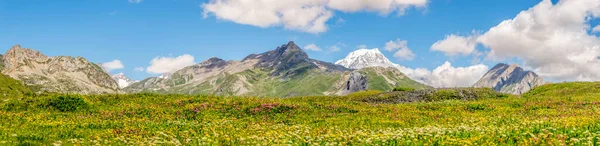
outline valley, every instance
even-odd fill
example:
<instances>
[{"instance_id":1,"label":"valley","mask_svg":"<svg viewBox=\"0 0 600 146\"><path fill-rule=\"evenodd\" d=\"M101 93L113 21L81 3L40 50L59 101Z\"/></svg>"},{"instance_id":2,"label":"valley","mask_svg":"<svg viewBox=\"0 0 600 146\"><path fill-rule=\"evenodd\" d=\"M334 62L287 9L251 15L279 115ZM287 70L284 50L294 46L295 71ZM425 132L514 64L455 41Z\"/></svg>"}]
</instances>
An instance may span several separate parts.
<instances>
[{"instance_id":1,"label":"valley","mask_svg":"<svg viewBox=\"0 0 600 146\"><path fill-rule=\"evenodd\" d=\"M376 49L357 50L335 64L312 59L292 41L265 53L249 55L240 61L228 61L214 57L171 73L138 81L130 79L124 74L109 74L107 70L81 57L48 57L35 50L14 46L2 58L3 66L0 83L0 145L496 145L595 145L600 141L600 120L596 118L600 91L600 83L590 82L548 83L533 72L525 70L517 65L498 64L482 77L473 87L437 88L425 84L423 80L411 78L402 72L404 67L393 63Z\"/></svg>"}]
</instances>

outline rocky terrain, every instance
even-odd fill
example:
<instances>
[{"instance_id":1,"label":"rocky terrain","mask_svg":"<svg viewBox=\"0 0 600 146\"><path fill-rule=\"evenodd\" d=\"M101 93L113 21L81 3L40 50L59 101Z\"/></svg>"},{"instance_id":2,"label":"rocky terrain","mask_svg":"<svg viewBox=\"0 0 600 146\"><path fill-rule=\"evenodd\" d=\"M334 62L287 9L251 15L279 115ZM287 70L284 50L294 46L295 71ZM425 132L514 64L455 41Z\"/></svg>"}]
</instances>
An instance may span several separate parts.
<instances>
[{"instance_id":1,"label":"rocky terrain","mask_svg":"<svg viewBox=\"0 0 600 146\"><path fill-rule=\"evenodd\" d=\"M131 92L183 93L188 94L246 95L253 96L275 96L279 97L321 95L343 95L358 91L370 89L379 90L390 90L398 86L407 86L421 88L426 86L411 80L394 68L377 67L355 70L339 65L312 59L299 47L292 41L271 51L259 54L252 54L239 61L227 61L217 58L211 58L198 64L177 71L166 77L152 77L129 86L125 90Z\"/></svg>"},{"instance_id":2,"label":"rocky terrain","mask_svg":"<svg viewBox=\"0 0 600 146\"><path fill-rule=\"evenodd\" d=\"M546 83L543 78L539 77L536 73L530 71L526 71L522 68L515 64L510 65L500 63L502 64L498 64L489 71L477 82L472 87L488 87L500 92L520 95L538 86L542 85Z\"/></svg>"},{"instance_id":3,"label":"rocky terrain","mask_svg":"<svg viewBox=\"0 0 600 146\"><path fill-rule=\"evenodd\" d=\"M16 45L14 46L4 54L1 61L4 66L2 69L2 73L18 80L21 80L35 91L40 92L48 92L71 93L88 94L115 93L118 89L117 83L105 72L97 65L88 61L81 57L73 57L65 56L49 57L37 51Z\"/></svg>"}]
</instances>

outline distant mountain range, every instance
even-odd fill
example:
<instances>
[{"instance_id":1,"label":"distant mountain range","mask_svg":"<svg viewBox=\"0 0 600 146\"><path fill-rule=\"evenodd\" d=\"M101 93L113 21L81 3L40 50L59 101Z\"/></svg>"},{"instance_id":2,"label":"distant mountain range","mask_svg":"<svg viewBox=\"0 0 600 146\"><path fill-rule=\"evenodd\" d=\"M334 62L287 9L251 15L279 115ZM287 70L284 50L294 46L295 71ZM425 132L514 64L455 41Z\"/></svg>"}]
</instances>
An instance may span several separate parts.
<instances>
[{"instance_id":1,"label":"distant mountain range","mask_svg":"<svg viewBox=\"0 0 600 146\"><path fill-rule=\"evenodd\" d=\"M175 72L166 78L153 77L143 80L124 89L129 92L148 92L194 94L241 95L256 96L274 96L278 97L324 95L343 95L362 90L382 90L387 91L399 86L419 88L429 87L414 81L408 78L395 68L377 67L365 68L356 70L330 63L312 59L299 47L293 41L279 47L274 50L259 54L252 54L240 61L227 61L217 58L211 58L198 64L190 66Z\"/></svg>"},{"instance_id":2,"label":"distant mountain range","mask_svg":"<svg viewBox=\"0 0 600 146\"><path fill-rule=\"evenodd\" d=\"M155 93L182 94L210 94L223 95L283 97L298 96L343 95L364 90L376 90L389 91L395 88L400 87L419 89L432 88L406 76L402 71L404 67L393 63L377 49L360 49L350 53L347 57L338 61L334 64L313 59L292 41L265 53L250 55L240 61L228 61L214 57L199 63L159 77L151 77L138 82L130 79L121 73L110 75L98 65L90 62L81 57L70 57L66 56L48 57L35 50L23 48L17 44L0 57L0 70L4 74L21 81L27 85L35 92L77 93L82 94L122 93L150 92ZM499 64L487 73L474 87L489 87L505 93L520 94L546 82L536 74L514 65Z\"/></svg>"}]
</instances>

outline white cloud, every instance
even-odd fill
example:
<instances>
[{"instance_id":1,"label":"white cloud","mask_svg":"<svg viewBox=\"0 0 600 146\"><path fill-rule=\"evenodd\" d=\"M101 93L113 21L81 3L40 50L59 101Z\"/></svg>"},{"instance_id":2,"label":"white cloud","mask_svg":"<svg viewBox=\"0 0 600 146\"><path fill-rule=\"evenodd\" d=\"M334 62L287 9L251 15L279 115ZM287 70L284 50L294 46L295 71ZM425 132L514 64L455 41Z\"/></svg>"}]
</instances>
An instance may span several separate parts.
<instances>
[{"instance_id":1,"label":"white cloud","mask_svg":"<svg viewBox=\"0 0 600 146\"><path fill-rule=\"evenodd\" d=\"M328 27L326 22L333 17L335 9L346 12L369 11L376 11L384 14L388 14L396 10L400 16L406 9L413 6L418 7L425 7L428 0L381 0L376 2L364 0L353 0L348 2L339 0L212 0L202 4L204 17L214 16L218 19L222 20L231 21L236 23L255 26L265 28L275 26L282 26L287 29L300 31L317 34L327 31Z\"/></svg>"},{"instance_id":2,"label":"white cloud","mask_svg":"<svg viewBox=\"0 0 600 146\"><path fill-rule=\"evenodd\" d=\"M357 45L357 49L368 49L367 45L363 44L358 46Z\"/></svg>"},{"instance_id":3,"label":"white cloud","mask_svg":"<svg viewBox=\"0 0 600 146\"><path fill-rule=\"evenodd\" d=\"M128 0L129 4L130 3L138 4L142 2L144 0Z\"/></svg>"},{"instance_id":4,"label":"white cloud","mask_svg":"<svg viewBox=\"0 0 600 146\"><path fill-rule=\"evenodd\" d=\"M374 0L376 1L370 0L329 0L328 6L333 9L339 10L345 12L357 12L362 11L377 12L381 14L386 15L393 12L397 12L399 16L405 14L405 10L411 7L425 7L427 4L427 0Z\"/></svg>"},{"instance_id":5,"label":"white cloud","mask_svg":"<svg viewBox=\"0 0 600 146\"><path fill-rule=\"evenodd\" d=\"M451 87L470 87L476 82L488 71L489 67L485 65L481 64L465 67L456 67L452 66L450 62L445 62L444 64L439 66L432 71L422 68L413 69L400 66L399 69L408 76L413 79L420 82L431 86L440 88Z\"/></svg>"},{"instance_id":6,"label":"white cloud","mask_svg":"<svg viewBox=\"0 0 600 146\"><path fill-rule=\"evenodd\" d=\"M600 32L600 25L598 25L591 30L594 32Z\"/></svg>"},{"instance_id":7,"label":"white cloud","mask_svg":"<svg viewBox=\"0 0 600 146\"><path fill-rule=\"evenodd\" d=\"M142 67L137 67L133 70L143 72L145 69Z\"/></svg>"},{"instance_id":8,"label":"white cloud","mask_svg":"<svg viewBox=\"0 0 600 146\"><path fill-rule=\"evenodd\" d=\"M444 40L438 41L431 46L431 50L434 51L440 51L444 53L445 55L450 56L455 56L460 54L464 55L468 55L472 53L475 49L477 42L477 37L474 35L463 37L465 36L459 36L452 34L453 35L448 35Z\"/></svg>"},{"instance_id":9,"label":"white cloud","mask_svg":"<svg viewBox=\"0 0 600 146\"><path fill-rule=\"evenodd\" d=\"M543 77L555 80L600 80L600 62L598 58L600 55L600 39L594 35L588 33L590 26L590 21L600 18L600 1L596 0L563 0L554 5L550 0L544 0L535 6L525 11L520 12L515 18L508 20L502 22L488 31L479 38L479 42L491 50L486 56L491 59L502 60L516 58L523 60L526 67L531 68L537 73Z\"/></svg>"},{"instance_id":10,"label":"white cloud","mask_svg":"<svg viewBox=\"0 0 600 146\"><path fill-rule=\"evenodd\" d=\"M333 45L335 46L330 46L329 48L329 52L338 52L342 49L337 45Z\"/></svg>"},{"instance_id":11,"label":"white cloud","mask_svg":"<svg viewBox=\"0 0 600 146\"><path fill-rule=\"evenodd\" d=\"M346 44L344 43L339 42L337 43L336 44L329 47L328 48L328 53L338 52L341 51L341 48L346 46Z\"/></svg>"},{"instance_id":12,"label":"white cloud","mask_svg":"<svg viewBox=\"0 0 600 146\"><path fill-rule=\"evenodd\" d=\"M391 41L387 42L384 48L386 51L394 52L395 50L394 57L400 60L410 60L414 59L415 55L408 47L407 45L407 41L405 40L398 39L395 41Z\"/></svg>"},{"instance_id":13,"label":"white cloud","mask_svg":"<svg viewBox=\"0 0 600 146\"><path fill-rule=\"evenodd\" d=\"M147 73L157 74L161 74L172 73L176 71L191 65L195 64L194 57L190 55L186 54L173 58L171 57L157 57L153 59L150 63L151 64L150 66L146 68Z\"/></svg>"},{"instance_id":14,"label":"white cloud","mask_svg":"<svg viewBox=\"0 0 600 146\"><path fill-rule=\"evenodd\" d=\"M322 49L316 45L314 44L310 44L304 47L305 50L314 51L322 51Z\"/></svg>"},{"instance_id":15,"label":"white cloud","mask_svg":"<svg viewBox=\"0 0 600 146\"><path fill-rule=\"evenodd\" d=\"M108 72L113 71L111 70L122 69L124 68L124 66L120 60L114 60L110 62L101 63L102 68L106 70Z\"/></svg>"},{"instance_id":16,"label":"white cloud","mask_svg":"<svg viewBox=\"0 0 600 146\"><path fill-rule=\"evenodd\" d=\"M600 63L599 59L600 55L600 38L592 34L588 34L590 29L593 33L596 28L591 28L591 20L597 20L600 16L600 1L596 0L562 0L555 4L548 0L544 0L528 10L522 11L512 19L506 20L491 28L486 32L476 37L477 43L479 43L489 50L485 51L487 53L486 58L498 61L516 59L523 61L524 67L529 68L543 77L551 80L562 81L595 81L600 80ZM441 41L433 45L431 50L437 50L444 51L450 55L455 54L466 54L478 51L469 51L474 44L469 41L464 42L465 38L455 37ZM467 46L465 50L457 51L460 46ZM466 37L466 41L473 38Z\"/></svg>"},{"instance_id":17,"label":"white cloud","mask_svg":"<svg viewBox=\"0 0 600 146\"><path fill-rule=\"evenodd\" d=\"M324 0L304 0L300 1L296 0L212 0L208 3L202 5L204 16L215 15L218 19L232 21L237 23L261 27L282 26L287 29L296 30L312 33L319 33L324 32L328 29L325 24L333 15L332 11L328 10L324 5Z\"/></svg>"}]
</instances>

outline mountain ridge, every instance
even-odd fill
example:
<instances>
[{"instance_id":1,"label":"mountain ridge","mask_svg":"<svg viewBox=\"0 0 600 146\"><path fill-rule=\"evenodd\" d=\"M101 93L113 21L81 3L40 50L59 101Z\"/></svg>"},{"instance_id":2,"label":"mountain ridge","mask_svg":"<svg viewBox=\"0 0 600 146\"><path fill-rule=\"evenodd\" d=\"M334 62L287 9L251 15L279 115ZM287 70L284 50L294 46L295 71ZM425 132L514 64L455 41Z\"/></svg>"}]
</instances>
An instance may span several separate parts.
<instances>
[{"instance_id":1,"label":"mountain ridge","mask_svg":"<svg viewBox=\"0 0 600 146\"><path fill-rule=\"evenodd\" d=\"M179 93L190 94L244 95L259 96L281 96L279 97L322 95L343 95L358 91L370 89L379 90L393 90L397 85L423 87L419 83L412 81L396 69L382 68L366 70L355 70L331 63L313 59L292 41L280 46L273 50L258 54L251 54L240 61L227 61L213 57L195 65L189 66L175 72L168 78L151 77L127 87L125 91L137 92ZM376 84L370 87L371 81ZM385 77L371 77L373 76L387 76ZM396 74L400 77L392 77Z\"/></svg>"},{"instance_id":2,"label":"mountain ridge","mask_svg":"<svg viewBox=\"0 0 600 146\"><path fill-rule=\"evenodd\" d=\"M546 84L543 78L539 77L537 74L531 71L527 71L522 68L516 64L509 65L504 63L499 63L491 69L478 81L472 87L488 87L500 92L520 95L521 94L525 93L534 88L541 85Z\"/></svg>"},{"instance_id":3,"label":"mountain ridge","mask_svg":"<svg viewBox=\"0 0 600 146\"><path fill-rule=\"evenodd\" d=\"M87 94L110 93L116 93L118 89L118 85L102 68L95 64L88 61L82 57L61 56L49 57L36 50L27 48L23 48L19 45L15 45L4 54L2 60L4 67L2 73L18 80L22 81L26 84L39 91L44 92L74 93Z\"/></svg>"}]
</instances>

